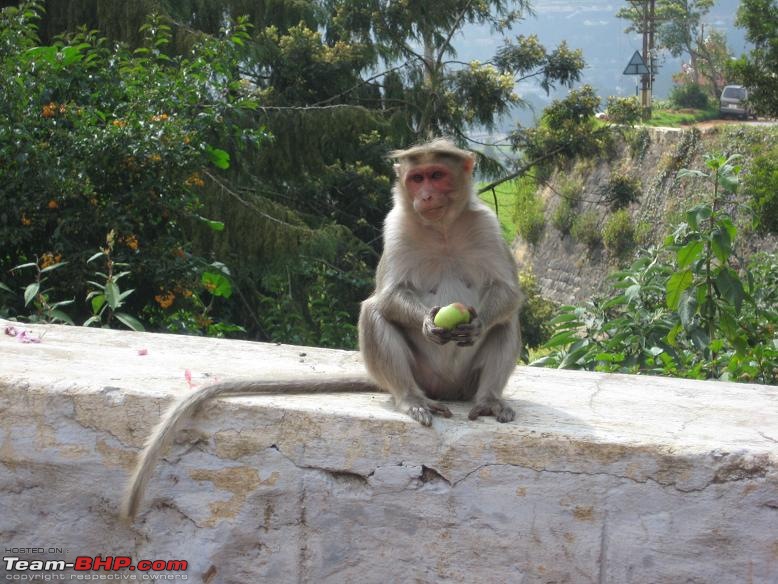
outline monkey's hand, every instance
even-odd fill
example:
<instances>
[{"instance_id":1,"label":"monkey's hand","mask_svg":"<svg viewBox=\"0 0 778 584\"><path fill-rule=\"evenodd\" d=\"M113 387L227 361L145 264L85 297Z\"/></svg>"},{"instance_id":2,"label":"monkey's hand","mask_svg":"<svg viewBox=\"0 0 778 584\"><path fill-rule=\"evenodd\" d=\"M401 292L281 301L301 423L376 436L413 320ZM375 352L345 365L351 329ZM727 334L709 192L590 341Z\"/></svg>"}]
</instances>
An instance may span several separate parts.
<instances>
[{"instance_id":1,"label":"monkey's hand","mask_svg":"<svg viewBox=\"0 0 778 584\"><path fill-rule=\"evenodd\" d=\"M469 323L459 325L450 331L450 338L460 347L472 346L482 333L483 327L482 322L478 317L476 310L472 307L468 307L471 317Z\"/></svg>"},{"instance_id":2,"label":"monkey's hand","mask_svg":"<svg viewBox=\"0 0 778 584\"><path fill-rule=\"evenodd\" d=\"M453 330L450 330L434 325L434 319L441 306L435 306L428 312L424 319L422 329L423 335L430 341L441 346L452 340L452 336Z\"/></svg>"}]
</instances>

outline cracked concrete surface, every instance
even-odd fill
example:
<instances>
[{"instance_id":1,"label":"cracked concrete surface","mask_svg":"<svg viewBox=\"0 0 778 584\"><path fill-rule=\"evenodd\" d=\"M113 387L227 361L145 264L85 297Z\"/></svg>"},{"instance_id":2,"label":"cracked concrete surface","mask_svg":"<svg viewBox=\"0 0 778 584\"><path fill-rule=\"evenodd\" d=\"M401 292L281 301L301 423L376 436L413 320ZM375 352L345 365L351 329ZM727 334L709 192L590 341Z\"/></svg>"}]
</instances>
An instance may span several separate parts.
<instances>
[{"instance_id":1,"label":"cracked concrete surface","mask_svg":"<svg viewBox=\"0 0 778 584\"><path fill-rule=\"evenodd\" d=\"M116 511L125 481L140 446L169 403L195 386L236 377L274 377L360 371L359 358L352 352L176 336L54 326L28 326L43 342L25 345L2 333L6 323L0 320L0 536L6 548L62 548L62 552L29 552L26 557L74 560L76 555L129 555L136 559L187 559L189 580L200 582L472 582L656 584L661 583L777 583L778 574L778 387L520 368L505 391L518 413L515 423L502 425L488 418L469 423L466 404L453 404L454 417L423 428L395 410L387 394L264 396L221 399L206 405L182 430L152 477L137 521L131 527L117 522Z\"/></svg>"}]
</instances>

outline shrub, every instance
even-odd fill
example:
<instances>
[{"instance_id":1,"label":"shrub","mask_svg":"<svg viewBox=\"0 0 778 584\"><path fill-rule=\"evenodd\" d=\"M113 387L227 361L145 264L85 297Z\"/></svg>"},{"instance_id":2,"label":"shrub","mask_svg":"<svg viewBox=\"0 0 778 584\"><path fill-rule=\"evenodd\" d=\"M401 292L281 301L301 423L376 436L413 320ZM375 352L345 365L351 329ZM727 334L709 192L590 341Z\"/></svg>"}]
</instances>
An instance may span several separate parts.
<instances>
[{"instance_id":1,"label":"shrub","mask_svg":"<svg viewBox=\"0 0 778 584\"><path fill-rule=\"evenodd\" d=\"M573 222L570 231L573 238L584 244L590 249L594 249L602 243L602 235L599 223L599 216L597 212L593 210L589 210L577 215Z\"/></svg>"},{"instance_id":2,"label":"shrub","mask_svg":"<svg viewBox=\"0 0 778 584\"><path fill-rule=\"evenodd\" d=\"M650 132L646 127L642 127L631 130L632 131L625 136L630 149L630 154L633 159L642 160L646 153L651 142L651 137Z\"/></svg>"},{"instance_id":3,"label":"shrub","mask_svg":"<svg viewBox=\"0 0 778 584\"><path fill-rule=\"evenodd\" d=\"M522 358L526 358L526 348L534 349L545 343L550 337L553 331L550 321L557 308L557 303L543 297L536 278L530 268L519 273L519 280L525 300L520 312L520 320L524 354Z\"/></svg>"},{"instance_id":4,"label":"shrub","mask_svg":"<svg viewBox=\"0 0 778 584\"><path fill-rule=\"evenodd\" d=\"M778 147L773 147L769 153L754 158L750 166L749 172L745 177L743 188L745 194L749 196L754 215L754 227L760 231L778 234Z\"/></svg>"},{"instance_id":5,"label":"shrub","mask_svg":"<svg viewBox=\"0 0 778 584\"><path fill-rule=\"evenodd\" d=\"M602 232L602 238L605 249L616 258L622 258L635 248L635 228L633 224L631 215L627 209L620 209L613 213L606 220Z\"/></svg>"},{"instance_id":6,"label":"shrub","mask_svg":"<svg viewBox=\"0 0 778 584\"><path fill-rule=\"evenodd\" d=\"M641 187L639 179L627 175L619 172L612 173L607 184L600 188L600 194L614 211L622 208L639 199L641 194Z\"/></svg>"},{"instance_id":7,"label":"shrub","mask_svg":"<svg viewBox=\"0 0 778 584\"><path fill-rule=\"evenodd\" d=\"M706 201L689 209L684 219L658 247L646 251L627 268L611 274L613 289L604 297L579 306L560 306L560 314L551 321L557 330L544 347L549 353L532 364L554 367L669 375L692 378L712 378L771 384L778 383L778 285L778 256L757 253L746 268L734 252L738 230L724 209L732 200L737 183L737 156L705 155L706 171L682 171L678 177L704 177L713 191Z\"/></svg>"},{"instance_id":8,"label":"shrub","mask_svg":"<svg viewBox=\"0 0 778 584\"><path fill-rule=\"evenodd\" d=\"M562 233L565 234L569 234L577 213L576 208L566 199L561 199L553 212L551 219L552 225Z\"/></svg>"},{"instance_id":9,"label":"shrub","mask_svg":"<svg viewBox=\"0 0 778 584\"><path fill-rule=\"evenodd\" d=\"M608 120L616 124L632 126L641 121L642 117L642 108L636 97L623 97L609 96L607 102L607 110Z\"/></svg>"},{"instance_id":10,"label":"shrub","mask_svg":"<svg viewBox=\"0 0 778 584\"><path fill-rule=\"evenodd\" d=\"M559 187L558 194L561 199L552 214L552 225L564 234L569 233L578 210L583 192L583 185L580 179L576 179L568 178L561 181Z\"/></svg>"},{"instance_id":11,"label":"shrub","mask_svg":"<svg viewBox=\"0 0 778 584\"><path fill-rule=\"evenodd\" d=\"M536 187L532 184L522 183L518 187L515 217L515 221L517 232L524 240L533 245L539 242L545 227L545 206L543 201L536 191Z\"/></svg>"},{"instance_id":12,"label":"shrub","mask_svg":"<svg viewBox=\"0 0 778 584\"><path fill-rule=\"evenodd\" d=\"M684 83L686 84L675 85L671 91L670 100L676 107L684 108L707 109L709 106L709 97L699 85L692 83Z\"/></svg>"},{"instance_id":13,"label":"shrub","mask_svg":"<svg viewBox=\"0 0 778 584\"><path fill-rule=\"evenodd\" d=\"M46 257L56 257L61 266L50 280L59 298L75 298L74 317L86 319L94 312L84 299L97 289L87 281L93 278L94 267L85 261L104 245L108 234L113 233L112 259L127 266L126 284L139 292L126 299L128 311L139 315L144 307L187 302L198 295L209 300L214 292L203 284L202 275L211 271L210 261L191 254L185 227L202 221L217 231L224 225L200 217L201 199L210 174L214 175L229 166L229 154L211 144L232 140L250 142L249 132L238 129L238 116L252 105L242 97L232 72L237 71L238 49L248 35L246 26L238 25L227 39L203 38L186 58L172 59L163 52L171 37L170 28L153 16L142 29L146 45L132 52L121 46L112 46L92 32L81 31L52 46L37 46L38 4L30 4L22 9L9 8L0 13L0 38L4 41L0 59L0 228L0 272L6 285L16 292L30 282L30 271L8 269L21 264L36 264L42 269ZM22 315L27 305L19 297L8 299L8 315Z\"/></svg>"}]
</instances>

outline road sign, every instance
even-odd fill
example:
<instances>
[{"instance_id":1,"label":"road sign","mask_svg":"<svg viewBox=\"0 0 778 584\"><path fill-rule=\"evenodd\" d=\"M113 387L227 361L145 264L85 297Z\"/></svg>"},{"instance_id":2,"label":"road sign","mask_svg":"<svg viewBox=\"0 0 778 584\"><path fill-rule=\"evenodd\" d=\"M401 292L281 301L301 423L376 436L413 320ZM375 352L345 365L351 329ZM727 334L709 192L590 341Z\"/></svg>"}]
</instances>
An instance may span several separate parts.
<instances>
[{"instance_id":1,"label":"road sign","mask_svg":"<svg viewBox=\"0 0 778 584\"><path fill-rule=\"evenodd\" d=\"M645 75L649 74L649 70L641 56L639 51L635 51L629 62L626 67L623 73L625 75Z\"/></svg>"}]
</instances>

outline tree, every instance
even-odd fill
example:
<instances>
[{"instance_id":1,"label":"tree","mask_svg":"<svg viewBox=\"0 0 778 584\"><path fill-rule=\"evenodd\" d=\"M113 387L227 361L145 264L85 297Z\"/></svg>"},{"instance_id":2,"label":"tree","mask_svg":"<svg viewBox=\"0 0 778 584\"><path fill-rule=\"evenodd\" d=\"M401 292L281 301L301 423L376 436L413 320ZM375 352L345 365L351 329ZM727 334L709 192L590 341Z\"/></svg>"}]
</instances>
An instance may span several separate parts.
<instances>
[{"instance_id":1,"label":"tree","mask_svg":"<svg viewBox=\"0 0 778 584\"><path fill-rule=\"evenodd\" d=\"M778 3L774 0L742 0L737 15L737 25L745 29L747 38L754 46L750 53L743 56L732 64L730 71L734 78L750 89L749 101L755 112L769 116L778 116L778 77L775 73L778 69Z\"/></svg>"},{"instance_id":2,"label":"tree","mask_svg":"<svg viewBox=\"0 0 778 584\"><path fill-rule=\"evenodd\" d=\"M720 31L712 31L702 39L702 41L698 46L698 57L697 61L702 79L708 83L714 97L718 97L726 84L727 74L727 68L732 57L732 54L727 44L726 35Z\"/></svg>"},{"instance_id":3,"label":"tree","mask_svg":"<svg viewBox=\"0 0 778 584\"><path fill-rule=\"evenodd\" d=\"M499 33L514 24L530 11L529 2L453 0L435 4L434 11L423 3L396 2L374 0L369 2L376 17L371 24L372 36L380 47L377 51L388 65L401 64L393 69L398 72L403 88L396 103L388 103L389 107L400 105L398 113L410 130L404 138L409 141L433 135L451 135L463 142L468 142L467 129L473 127L493 129L498 119L510 109L523 103L515 91L516 84L536 78L547 92L557 84L571 85L579 80L584 64L580 51L569 49L565 43L550 51L543 46L535 35L527 36L520 35L511 40L506 38L495 56L484 63L478 62L464 63L457 61L453 41L466 24L490 25Z\"/></svg>"},{"instance_id":4,"label":"tree","mask_svg":"<svg viewBox=\"0 0 778 584\"><path fill-rule=\"evenodd\" d=\"M467 23L487 25L503 33L530 11L529 2L446 0L431 6L406 1L370 0L276 0L268 2L189 0L142 0L130 3L112 3L95 0L46 0L40 45L54 42L69 43L75 33L107 38L104 44L130 53L144 43L139 27L150 18L170 29L169 42L152 48L155 60L173 63L191 54L191 48L217 37L228 41L237 56L214 79L226 83L225 97L247 99L254 107L241 109L219 133L219 149L229 156L229 169L206 168L201 172L200 214L221 221L226 228L218 232L199 222L180 222L197 256L218 258L230 266L237 299L228 304L229 319L244 326L249 337L334 346L354 346L356 313L371 284L371 274L380 250L381 223L390 204L390 168L385 152L436 133L448 134L467 147L469 128L493 128L500 116L521 103L515 84L537 80L546 91L559 84L573 85L584 65L581 53L563 45L547 51L535 36L519 36L507 42L485 63L458 62L452 44ZM246 36L235 36L233 21L243 13ZM480 170L499 172L499 165L483 157ZM253 149L256 136L273 136ZM19 3L1 0L0 6Z\"/></svg>"},{"instance_id":5,"label":"tree","mask_svg":"<svg viewBox=\"0 0 778 584\"><path fill-rule=\"evenodd\" d=\"M668 50L675 58L687 53L689 56L695 83L700 84L700 66L698 61L706 56L700 49L705 37L703 19L714 5L716 0L657 0L655 10L655 21L660 24L657 29L657 48ZM626 31L633 31L642 32L642 7L633 2L629 7L620 9L617 13L617 17L625 19L631 23Z\"/></svg>"}]
</instances>

